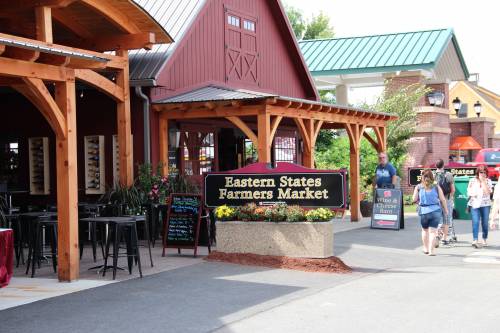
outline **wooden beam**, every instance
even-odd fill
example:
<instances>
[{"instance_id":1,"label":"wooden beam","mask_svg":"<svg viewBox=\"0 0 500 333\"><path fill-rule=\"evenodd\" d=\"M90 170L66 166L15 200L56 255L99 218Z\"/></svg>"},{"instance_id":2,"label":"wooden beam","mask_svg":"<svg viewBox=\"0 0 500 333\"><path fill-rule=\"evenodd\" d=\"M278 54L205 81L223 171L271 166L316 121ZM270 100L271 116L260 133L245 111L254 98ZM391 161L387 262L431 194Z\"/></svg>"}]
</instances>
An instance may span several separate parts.
<instances>
[{"instance_id":1,"label":"wooden beam","mask_svg":"<svg viewBox=\"0 0 500 333\"><path fill-rule=\"evenodd\" d=\"M120 184L127 186L131 186L133 182L133 169L132 152L131 125L130 94L129 79L129 73L128 60L126 65L123 70L119 71L116 77L116 84L123 90L123 101L117 103L117 132L119 146L120 174ZM118 50L117 55L125 59L128 59L128 51L124 50Z\"/></svg>"},{"instance_id":2,"label":"wooden beam","mask_svg":"<svg viewBox=\"0 0 500 333\"><path fill-rule=\"evenodd\" d=\"M271 130L270 134L271 138L271 142L273 141L275 134L280 123L283 118L282 116L276 116L272 119L271 124Z\"/></svg>"},{"instance_id":3,"label":"wooden beam","mask_svg":"<svg viewBox=\"0 0 500 333\"><path fill-rule=\"evenodd\" d=\"M53 43L52 20L51 8L47 6L40 6L35 8L35 12L36 34L36 38L37 40L52 44Z\"/></svg>"},{"instance_id":4,"label":"wooden beam","mask_svg":"<svg viewBox=\"0 0 500 333\"><path fill-rule=\"evenodd\" d=\"M303 119L297 118L293 118L293 119L297 126L299 130L299 132L304 142L306 147L309 147L311 144L309 134L306 127Z\"/></svg>"},{"instance_id":5,"label":"wooden beam","mask_svg":"<svg viewBox=\"0 0 500 333\"><path fill-rule=\"evenodd\" d=\"M363 138L364 136L373 147L378 153L380 150L380 148L377 142L373 139L369 133L365 132L363 132Z\"/></svg>"},{"instance_id":6,"label":"wooden beam","mask_svg":"<svg viewBox=\"0 0 500 333\"><path fill-rule=\"evenodd\" d=\"M91 57L95 57L107 59L107 62L105 62L105 67L115 69L121 69L128 65L128 59L115 55L86 50L85 49L75 48L57 44L52 44L27 38L20 37L18 36L0 33L0 38L18 43L20 43L13 48L17 48L24 49L39 52L39 50L32 50L31 47L38 47L43 50L50 50L63 51L68 53L67 56L70 56L70 54L80 54ZM75 57L71 56L71 58L79 58ZM65 56L67 54L60 54ZM91 59L87 60L91 62ZM21 46L26 45L28 46Z\"/></svg>"},{"instance_id":7,"label":"wooden beam","mask_svg":"<svg viewBox=\"0 0 500 333\"><path fill-rule=\"evenodd\" d=\"M3 57L31 62L32 62L36 61L39 57L40 56L40 52L32 50L30 50L19 48L8 46L6 46L5 51L3 54Z\"/></svg>"},{"instance_id":8,"label":"wooden beam","mask_svg":"<svg viewBox=\"0 0 500 333\"><path fill-rule=\"evenodd\" d=\"M203 105L208 109L211 110L215 109L217 105L213 102L207 102Z\"/></svg>"},{"instance_id":9,"label":"wooden beam","mask_svg":"<svg viewBox=\"0 0 500 333\"><path fill-rule=\"evenodd\" d=\"M242 121L239 117L233 116L225 118L228 120L241 130L254 144L257 148L258 144L258 138L256 134L250 129L246 123Z\"/></svg>"},{"instance_id":10,"label":"wooden beam","mask_svg":"<svg viewBox=\"0 0 500 333\"><path fill-rule=\"evenodd\" d=\"M26 77L22 79L27 89L20 87L13 87L31 100L44 116L57 136L61 137L65 137L66 133L67 133L64 116L42 80L38 79Z\"/></svg>"},{"instance_id":11,"label":"wooden beam","mask_svg":"<svg viewBox=\"0 0 500 333\"><path fill-rule=\"evenodd\" d=\"M78 68L75 72L75 78L84 82L109 96L118 102L124 102L124 92L123 88L113 82L105 77L91 70L87 69L78 70Z\"/></svg>"},{"instance_id":12,"label":"wooden beam","mask_svg":"<svg viewBox=\"0 0 500 333\"><path fill-rule=\"evenodd\" d=\"M159 148L160 156L159 160L162 166L162 175L167 177L169 172L168 168L169 154L168 150L169 146L168 138L169 140L168 131L168 120L165 116L165 114L160 114L159 121Z\"/></svg>"},{"instance_id":13,"label":"wooden beam","mask_svg":"<svg viewBox=\"0 0 500 333\"><path fill-rule=\"evenodd\" d=\"M156 44L155 34L151 32L140 32L142 33L128 34L112 35L95 37L84 42L85 48L93 49L101 51L112 51L120 49L142 49L151 50L153 44Z\"/></svg>"},{"instance_id":14,"label":"wooden beam","mask_svg":"<svg viewBox=\"0 0 500 333\"><path fill-rule=\"evenodd\" d=\"M257 117L258 129L258 158L260 163L271 163L271 147L272 141L270 135L270 116L265 109L259 113Z\"/></svg>"},{"instance_id":15,"label":"wooden beam","mask_svg":"<svg viewBox=\"0 0 500 333\"><path fill-rule=\"evenodd\" d=\"M280 115L288 118L311 119L318 120L322 120L327 122L344 123L359 123L360 121L364 122L368 126L385 126L386 120L376 119L370 119L359 116L339 114L330 113L313 111L304 111L300 109L297 110L288 108L287 109L280 107L273 106L269 106L268 110L271 115Z\"/></svg>"},{"instance_id":16,"label":"wooden beam","mask_svg":"<svg viewBox=\"0 0 500 333\"><path fill-rule=\"evenodd\" d=\"M350 145L350 185L351 207L351 221L358 221L360 212L360 140L366 126L362 124L344 124L349 137Z\"/></svg>"},{"instance_id":17,"label":"wooden beam","mask_svg":"<svg viewBox=\"0 0 500 333\"><path fill-rule=\"evenodd\" d=\"M178 120L187 119L212 118L224 118L230 116L256 116L261 106L246 106L241 108L221 107L217 107L213 110L207 109L192 110L178 111L165 111L167 119L174 119ZM154 105L153 108L155 110L162 109Z\"/></svg>"},{"instance_id":18,"label":"wooden beam","mask_svg":"<svg viewBox=\"0 0 500 333\"><path fill-rule=\"evenodd\" d=\"M77 160L77 137L75 89L75 83L73 79L66 82L60 82L56 84L55 93L55 99L58 107L61 111L63 115L66 132L64 136L56 135L56 153L57 187L58 227L58 276L60 281L72 281L79 278L78 211L78 183Z\"/></svg>"},{"instance_id":19,"label":"wooden beam","mask_svg":"<svg viewBox=\"0 0 500 333\"><path fill-rule=\"evenodd\" d=\"M0 7L2 10L0 16L5 17L11 16L18 13L31 10L35 7L42 6L53 8L61 8L66 7L72 3L80 0L36 0L38 1L30 0L14 0L16 1L8 0L0 0Z\"/></svg>"},{"instance_id":20,"label":"wooden beam","mask_svg":"<svg viewBox=\"0 0 500 333\"><path fill-rule=\"evenodd\" d=\"M37 60L39 64L40 63L47 64L55 66L67 66L70 62L70 58L68 57L60 56L52 54L45 53L41 53Z\"/></svg>"},{"instance_id":21,"label":"wooden beam","mask_svg":"<svg viewBox=\"0 0 500 333\"><path fill-rule=\"evenodd\" d=\"M314 129L311 139L312 143L313 142L312 146L314 147L318 136L322 126L324 122L325 121L318 120L320 121L316 121L316 122L314 125Z\"/></svg>"},{"instance_id":22,"label":"wooden beam","mask_svg":"<svg viewBox=\"0 0 500 333\"><path fill-rule=\"evenodd\" d=\"M132 20L121 11L106 1L98 0L81 0L82 3L86 5L91 9L103 16L114 25L121 30L126 33L130 33L134 34L136 33L140 33L141 31L135 24L133 20Z\"/></svg>"},{"instance_id":23,"label":"wooden beam","mask_svg":"<svg viewBox=\"0 0 500 333\"><path fill-rule=\"evenodd\" d=\"M53 18L69 30L81 38L89 40L95 37L87 28L80 24L78 19L66 12L64 12L59 9L52 9L52 14Z\"/></svg>"},{"instance_id":24,"label":"wooden beam","mask_svg":"<svg viewBox=\"0 0 500 333\"><path fill-rule=\"evenodd\" d=\"M64 68L55 66L35 63L7 58L0 57L0 73L5 76L22 77L34 78L51 81L65 81L68 77L68 70Z\"/></svg>"},{"instance_id":25,"label":"wooden beam","mask_svg":"<svg viewBox=\"0 0 500 333\"><path fill-rule=\"evenodd\" d=\"M4 52L6 48L6 46L4 45L0 45L0 54L1 56Z\"/></svg>"}]
</instances>

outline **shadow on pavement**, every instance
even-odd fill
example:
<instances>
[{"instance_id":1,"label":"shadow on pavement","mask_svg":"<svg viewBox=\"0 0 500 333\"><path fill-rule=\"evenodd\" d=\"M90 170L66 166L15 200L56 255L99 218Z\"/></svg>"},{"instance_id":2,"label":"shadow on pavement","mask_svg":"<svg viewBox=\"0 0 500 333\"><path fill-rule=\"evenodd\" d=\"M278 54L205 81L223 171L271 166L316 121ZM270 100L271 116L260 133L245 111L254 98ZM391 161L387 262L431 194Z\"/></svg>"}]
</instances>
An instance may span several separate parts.
<instances>
[{"instance_id":1,"label":"shadow on pavement","mask_svg":"<svg viewBox=\"0 0 500 333\"><path fill-rule=\"evenodd\" d=\"M87 332L208 332L223 325L221 318L251 307L305 289L301 287L239 281L223 278L241 274L254 273L266 270L254 267L243 267L235 265L200 264L189 267L114 284L49 299L6 310L0 312L0 324L2 332Z\"/></svg>"}]
</instances>

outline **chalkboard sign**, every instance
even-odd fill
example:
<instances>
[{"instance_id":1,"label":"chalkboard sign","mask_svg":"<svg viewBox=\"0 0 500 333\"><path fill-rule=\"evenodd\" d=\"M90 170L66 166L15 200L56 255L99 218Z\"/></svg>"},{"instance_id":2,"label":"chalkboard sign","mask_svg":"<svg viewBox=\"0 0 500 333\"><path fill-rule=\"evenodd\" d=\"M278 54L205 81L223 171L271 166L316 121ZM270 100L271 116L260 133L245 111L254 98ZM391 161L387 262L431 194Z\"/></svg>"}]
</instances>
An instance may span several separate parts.
<instances>
[{"instance_id":1,"label":"chalkboard sign","mask_svg":"<svg viewBox=\"0 0 500 333\"><path fill-rule=\"evenodd\" d=\"M197 253L197 250L200 226L200 220L202 204L201 196L196 194L171 194L169 208L168 206L167 216L164 222L163 249L162 256L165 256L165 248L178 248L180 254L180 249L194 249L194 257Z\"/></svg>"},{"instance_id":2,"label":"chalkboard sign","mask_svg":"<svg viewBox=\"0 0 500 333\"><path fill-rule=\"evenodd\" d=\"M371 220L371 228L378 229L384 229L399 230L403 212L402 211L402 193L400 189L376 189L374 197L373 208Z\"/></svg>"}]
</instances>

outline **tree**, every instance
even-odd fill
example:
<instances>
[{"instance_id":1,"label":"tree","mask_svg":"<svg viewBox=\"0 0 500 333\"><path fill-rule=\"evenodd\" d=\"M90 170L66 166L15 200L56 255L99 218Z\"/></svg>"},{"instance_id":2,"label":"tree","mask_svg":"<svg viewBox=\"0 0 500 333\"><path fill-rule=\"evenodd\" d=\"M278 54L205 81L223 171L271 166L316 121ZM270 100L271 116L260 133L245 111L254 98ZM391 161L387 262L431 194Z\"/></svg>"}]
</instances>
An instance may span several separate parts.
<instances>
[{"instance_id":1,"label":"tree","mask_svg":"<svg viewBox=\"0 0 500 333\"><path fill-rule=\"evenodd\" d=\"M334 31L330 24L330 20L328 16L322 12L317 15L313 15L310 20L306 20L303 16L301 11L294 7L290 6L286 6L286 12L291 25L297 39L298 40L305 39L334 38Z\"/></svg>"},{"instance_id":2,"label":"tree","mask_svg":"<svg viewBox=\"0 0 500 333\"><path fill-rule=\"evenodd\" d=\"M397 89L388 89L386 88L382 96L373 107L374 110L395 115L399 118L390 122L387 127L387 141L388 153L392 164L400 171L406 158L409 145L409 140L415 131L417 118L416 107L418 103L431 89L419 84L412 84L414 85L404 86ZM389 82L386 82L385 87L390 86Z\"/></svg>"},{"instance_id":3,"label":"tree","mask_svg":"<svg viewBox=\"0 0 500 333\"><path fill-rule=\"evenodd\" d=\"M363 108L396 115L398 118L388 123L387 130L387 141L388 153L391 163L395 166L399 173L401 173L403 164L407 156L409 140L415 131L417 115L415 109L419 101L431 90L421 85L411 85L406 87L402 87L398 89L386 89L375 105L363 105ZM349 140L344 131L338 131L337 135L333 138L331 144L326 147L316 145L315 161L318 168L323 169L328 169L349 168L349 155L350 151L349 146ZM360 167L361 184L362 190L370 185L374 175L374 171L377 164L377 152L365 138L361 139L360 161L361 169ZM385 87L389 86L387 82Z\"/></svg>"},{"instance_id":4,"label":"tree","mask_svg":"<svg viewBox=\"0 0 500 333\"><path fill-rule=\"evenodd\" d=\"M293 7L288 7L288 5L286 8L286 12L291 25L295 35L298 40L300 40L306 30L306 22L302 14L297 8Z\"/></svg>"},{"instance_id":5,"label":"tree","mask_svg":"<svg viewBox=\"0 0 500 333\"><path fill-rule=\"evenodd\" d=\"M303 39L311 39L330 38L334 38L334 30L330 25L330 21L329 17L322 12L317 15L312 17L311 21L307 25L305 33Z\"/></svg>"}]
</instances>

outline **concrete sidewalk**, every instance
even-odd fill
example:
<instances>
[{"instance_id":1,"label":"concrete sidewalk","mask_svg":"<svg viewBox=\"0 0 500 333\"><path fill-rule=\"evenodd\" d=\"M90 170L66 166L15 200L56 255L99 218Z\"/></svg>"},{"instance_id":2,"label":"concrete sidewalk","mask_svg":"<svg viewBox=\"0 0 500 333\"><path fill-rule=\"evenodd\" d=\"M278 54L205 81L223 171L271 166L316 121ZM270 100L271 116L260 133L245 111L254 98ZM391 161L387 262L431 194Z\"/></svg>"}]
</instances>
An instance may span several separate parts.
<instances>
[{"instance_id":1,"label":"concrete sidewalk","mask_svg":"<svg viewBox=\"0 0 500 333\"><path fill-rule=\"evenodd\" d=\"M341 225L335 236L335 253L356 270L353 274L340 275L279 270L205 262L137 279L115 283L6 310L0 312L1 331L12 332L141 332L148 331L171 332L419 332L498 332L497 318L500 311L499 266L496 259L500 259L500 232L491 232L489 249L474 250L470 245L470 221L457 221L458 238L461 242L454 247L438 249L436 258L421 254L418 219L407 217L407 229L399 231L370 230L366 221L352 229Z\"/></svg>"}]
</instances>

